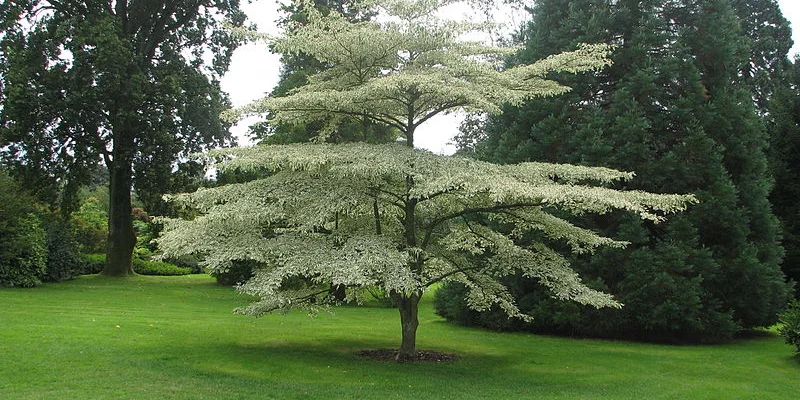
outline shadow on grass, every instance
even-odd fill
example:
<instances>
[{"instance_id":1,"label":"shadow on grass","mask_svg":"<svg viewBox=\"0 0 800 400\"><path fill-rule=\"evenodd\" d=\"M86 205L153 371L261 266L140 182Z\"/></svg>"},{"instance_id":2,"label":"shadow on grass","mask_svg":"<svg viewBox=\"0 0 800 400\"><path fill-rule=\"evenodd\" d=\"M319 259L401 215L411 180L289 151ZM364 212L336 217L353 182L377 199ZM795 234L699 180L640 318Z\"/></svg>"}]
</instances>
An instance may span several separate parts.
<instances>
[{"instance_id":1,"label":"shadow on grass","mask_svg":"<svg viewBox=\"0 0 800 400\"><path fill-rule=\"evenodd\" d=\"M374 340L323 339L303 342L286 340L265 340L258 342L236 343L221 343L217 345L209 345L209 351L222 354L233 354L247 358L255 362L269 358L282 358L292 360L304 360L315 363L324 361L362 364L371 368L380 365L401 366L405 364L393 362L381 361L358 355L360 351L396 347L396 343ZM482 365L488 367L495 365L501 365L507 362L507 357L473 353L467 354L445 348L441 349L424 347L419 350L433 350L456 354L460 359L454 363L471 363L479 360ZM420 362L412 362L408 364L437 366L443 364Z\"/></svg>"},{"instance_id":2,"label":"shadow on grass","mask_svg":"<svg viewBox=\"0 0 800 400\"><path fill-rule=\"evenodd\" d=\"M794 365L800 368L800 354L796 354L788 358L789 363Z\"/></svg>"},{"instance_id":3,"label":"shadow on grass","mask_svg":"<svg viewBox=\"0 0 800 400\"><path fill-rule=\"evenodd\" d=\"M776 332L771 331L764 329L747 329L749 330L744 330L736 334L734 341L741 340L747 341L748 340L758 339L773 338L778 336Z\"/></svg>"},{"instance_id":4,"label":"shadow on grass","mask_svg":"<svg viewBox=\"0 0 800 400\"><path fill-rule=\"evenodd\" d=\"M262 340L243 338L239 340L215 343L208 342L150 349L139 367L148 371L162 371L171 380L177 380L187 387L200 384L232 389L239 398L250 398L249 394L240 391L252 388L262 388L258 398L451 398L468 399L554 397L575 398L592 392L598 383L591 371L584 371L577 365L543 365L533 359L519 360L518 356L484 353L479 349L461 350L448 347L425 346L424 349L456 353L460 359L449 363L414 362L402 363L375 360L357 355L360 350L394 347L389 342L378 340L351 340L344 338L305 341L301 338ZM600 382L605 386L619 389L622 397L632 398L628 390L630 375Z\"/></svg>"},{"instance_id":5,"label":"shadow on grass","mask_svg":"<svg viewBox=\"0 0 800 400\"><path fill-rule=\"evenodd\" d=\"M463 382L480 382L488 379L486 369L499 371L509 364L507 357L472 353L457 353L460 359L447 363L421 362L398 363L390 361L381 361L358 355L363 350L395 347L385 342L333 339L307 342L284 340L268 340L231 343L205 343L183 348L152 348L147 351L150 355L145 363L156 369L190 368L207 377L224 378L240 378L272 381L278 379L313 380L322 371L334 376L346 372L351 377L358 376L374 379L395 379L398 373L407 375L406 379L420 378L429 381L447 381L456 376ZM450 349L424 348L427 350L454 352Z\"/></svg>"},{"instance_id":6,"label":"shadow on grass","mask_svg":"<svg viewBox=\"0 0 800 400\"><path fill-rule=\"evenodd\" d=\"M387 343L378 341L332 340L307 342L290 340L283 341L250 341L218 343L197 343L193 345L149 348L135 367L187 388L208 390L208 385L233 391L219 398L226 398L235 392L237 398L252 398L248 391L261 388L257 398L357 398L356 392L368 398L400 398L393 395L407 392L413 398L437 398L431 395L445 389L469 393L464 399L476 398L475 387L498 388L498 380L511 378L519 382L521 377L509 367L510 362L506 358L482 354L459 354L460 359L450 363L432 363L420 362L400 363L376 360L357 355L360 350L393 347ZM519 397L519 385L499 385L504 398Z\"/></svg>"}]
</instances>

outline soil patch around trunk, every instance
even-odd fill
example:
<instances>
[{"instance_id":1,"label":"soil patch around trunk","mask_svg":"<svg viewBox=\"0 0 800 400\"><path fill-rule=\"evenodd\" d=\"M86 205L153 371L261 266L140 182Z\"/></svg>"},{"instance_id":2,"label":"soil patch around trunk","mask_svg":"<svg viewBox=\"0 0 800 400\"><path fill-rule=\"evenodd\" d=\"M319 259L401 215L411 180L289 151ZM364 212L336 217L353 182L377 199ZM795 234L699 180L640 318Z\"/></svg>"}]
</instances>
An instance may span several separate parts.
<instances>
[{"instance_id":1,"label":"soil patch around trunk","mask_svg":"<svg viewBox=\"0 0 800 400\"><path fill-rule=\"evenodd\" d=\"M459 358L456 354L447 353L431 350L417 350L415 357L409 359L397 360L397 355L398 351L394 349L369 349L367 350L363 350L356 353L359 356L381 361L402 362L413 362L436 363L449 363L455 361Z\"/></svg>"}]
</instances>

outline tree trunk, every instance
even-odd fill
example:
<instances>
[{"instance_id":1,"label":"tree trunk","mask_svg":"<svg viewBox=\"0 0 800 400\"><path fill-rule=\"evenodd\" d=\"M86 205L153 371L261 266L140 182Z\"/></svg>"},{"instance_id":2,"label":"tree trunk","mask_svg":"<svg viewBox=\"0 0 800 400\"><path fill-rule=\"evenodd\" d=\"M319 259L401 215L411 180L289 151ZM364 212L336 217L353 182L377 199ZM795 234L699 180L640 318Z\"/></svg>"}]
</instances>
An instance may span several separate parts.
<instances>
[{"instance_id":1,"label":"tree trunk","mask_svg":"<svg viewBox=\"0 0 800 400\"><path fill-rule=\"evenodd\" d=\"M113 161L108 165L110 174L109 193L109 232L105 266L102 275L120 277L135 275L132 266L132 255L136 242L136 238L133 226L131 199L132 177L132 153L134 144L131 139L129 144L123 139L115 137L113 152ZM119 136L130 136L123 133Z\"/></svg>"},{"instance_id":2,"label":"tree trunk","mask_svg":"<svg viewBox=\"0 0 800 400\"><path fill-rule=\"evenodd\" d=\"M401 319L401 328L402 336L401 345L396 357L396 361L401 362L412 360L416 357L416 334L419 323L418 318L418 307L421 296L420 294L412 294L411 296L399 295L394 296Z\"/></svg>"},{"instance_id":3,"label":"tree trunk","mask_svg":"<svg viewBox=\"0 0 800 400\"><path fill-rule=\"evenodd\" d=\"M400 314L402 339L400 348L396 356L396 361L401 362L415 359L417 354L416 349L416 334L419 323L418 318L418 307L421 297L421 293L414 293L409 296L395 293L393 297ZM416 221L415 211L418 200L409 196L414 186L414 179L409 174L406 178L406 189L405 210L403 221L406 245L409 249L417 247L416 234ZM407 147L414 148L414 137L413 114L409 105L408 129L406 133ZM412 272L419 273L422 269L422 259L415 259L408 264Z\"/></svg>"}]
</instances>

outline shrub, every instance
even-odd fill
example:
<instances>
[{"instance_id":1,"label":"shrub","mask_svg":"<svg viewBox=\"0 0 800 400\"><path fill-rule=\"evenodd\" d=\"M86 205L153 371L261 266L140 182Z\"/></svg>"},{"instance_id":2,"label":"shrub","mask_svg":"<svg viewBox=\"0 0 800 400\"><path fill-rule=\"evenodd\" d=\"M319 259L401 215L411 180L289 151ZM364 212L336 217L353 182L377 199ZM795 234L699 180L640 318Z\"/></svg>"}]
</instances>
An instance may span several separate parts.
<instances>
[{"instance_id":1,"label":"shrub","mask_svg":"<svg viewBox=\"0 0 800 400\"><path fill-rule=\"evenodd\" d=\"M104 268L105 264L106 256L105 254L81 254L81 261L82 265L81 272L83 274L97 274L101 272Z\"/></svg>"},{"instance_id":2,"label":"shrub","mask_svg":"<svg viewBox=\"0 0 800 400\"><path fill-rule=\"evenodd\" d=\"M80 246L80 251L87 254L95 254L105 251L108 233L108 217L99 200L95 197L89 197L83 203L78 211L71 213L76 225L76 236Z\"/></svg>"},{"instance_id":3,"label":"shrub","mask_svg":"<svg viewBox=\"0 0 800 400\"><path fill-rule=\"evenodd\" d=\"M37 214L41 208L30 195L23 190L20 184L10 177L4 169L0 168L0 286L10 286L31 287L39 283L44 271L46 259L45 234Z\"/></svg>"},{"instance_id":4,"label":"shrub","mask_svg":"<svg viewBox=\"0 0 800 400\"><path fill-rule=\"evenodd\" d=\"M433 303L436 314L442 317L449 322L465 326L475 326L475 312L469 309L464 299L468 289L462 284L451 282L446 282L434 292Z\"/></svg>"},{"instance_id":5,"label":"shrub","mask_svg":"<svg viewBox=\"0 0 800 400\"><path fill-rule=\"evenodd\" d=\"M46 270L41 279L46 282L58 282L70 279L82 272L82 262L79 251L79 245L75 237L74 226L70 223L60 218L55 217L48 223L46 235L47 257L46 266Z\"/></svg>"},{"instance_id":6,"label":"shrub","mask_svg":"<svg viewBox=\"0 0 800 400\"><path fill-rule=\"evenodd\" d=\"M187 275L191 273L191 268L181 267L167 262L149 261L138 258L133 258L133 268L136 273L143 275L159 275L164 276ZM81 256L83 265L83 273L88 274L94 274L102 272L105 264L106 254L84 254Z\"/></svg>"},{"instance_id":7,"label":"shrub","mask_svg":"<svg viewBox=\"0 0 800 400\"><path fill-rule=\"evenodd\" d=\"M148 261L136 258L133 259L133 268L136 273L144 275L177 276L175 275L187 275L191 273L191 269L177 266L166 262L152 261Z\"/></svg>"},{"instance_id":8,"label":"shrub","mask_svg":"<svg viewBox=\"0 0 800 400\"><path fill-rule=\"evenodd\" d=\"M546 289L534 279L515 276L504 282L522 312L533 317L532 323L506 318L498 308L477 312L470 310L463 299L467 289L445 285L443 291L437 293L436 312L449 321L463 325L484 327L494 330L520 330L534 333L672 343L716 343L729 341L742 327L739 312L725 305L706 299L710 286L720 284L714 278L720 276L722 268L713 258L709 249L686 246L682 238L693 235L693 229L677 216L665 228L665 238L650 244L644 241L647 231L634 220L626 226L627 232L619 238L637 244L642 248L630 250L607 249L601 250L591 257L572 257L570 261L587 286L593 289L612 294L625 306L621 309L600 309L552 298ZM771 300L749 308L751 312L746 318L752 324L756 321L765 326L773 323L777 310L769 317ZM764 293L771 292L765 287Z\"/></svg>"},{"instance_id":9,"label":"shrub","mask_svg":"<svg viewBox=\"0 0 800 400\"><path fill-rule=\"evenodd\" d=\"M472 327L477 326L497 331L508 331L516 328L520 321L516 319L509 318L506 313L494 307L488 310L480 312L474 310L469 307L465 298L468 292L467 287L461 283L451 282L447 282L435 291L433 301L436 314L455 324Z\"/></svg>"},{"instance_id":10,"label":"shrub","mask_svg":"<svg viewBox=\"0 0 800 400\"><path fill-rule=\"evenodd\" d=\"M45 274L47 251L45 241L45 233L41 226L39 219L36 215L31 213L24 216L3 221L3 233L0 237L0 286L33 287L40 283L40 277Z\"/></svg>"},{"instance_id":11,"label":"shrub","mask_svg":"<svg viewBox=\"0 0 800 400\"><path fill-rule=\"evenodd\" d=\"M190 268L193 274L198 274L203 273L203 269L200 264L201 260L198 256L190 254L191 255L184 255L180 257L176 258L168 258L164 260L167 262L179 266L179 267Z\"/></svg>"},{"instance_id":12,"label":"shrub","mask_svg":"<svg viewBox=\"0 0 800 400\"><path fill-rule=\"evenodd\" d=\"M139 252L149 255L151 254L157 249L152 241L156 234L151 223L137 219L133 219L133 225L137 238L137 242L135 250L138 254ZM141 216L139 217L134 216L134 218L141 218ZM143 214L143 211L139 212Z\"/></svg>"},{"instance_id":13,"label":"shrub","mask_svg":"<svg viewBox=\"0 0 800 400\"><path fill-rule=\"evenodd\" d=\"M794 299L790 304L779 316L779 320L781 325L778 329L778 333L785 339L786 343L795 347L795 352L800 355L800 301Z\"/></svg>"},{"instance_id":14,"label":"shrub","mask_svg":"<svg viewBox=\"0 0 800 400\"><path fill-rule=\"evenodd\" d=\"M237 260L232 262L232 265L225 271L216 271L209 273L215 277L218 283L227 286L233 286L247 281L254 275L255 271L258 267L258 263L248 260Z\"/></svg>"}]
</instances>

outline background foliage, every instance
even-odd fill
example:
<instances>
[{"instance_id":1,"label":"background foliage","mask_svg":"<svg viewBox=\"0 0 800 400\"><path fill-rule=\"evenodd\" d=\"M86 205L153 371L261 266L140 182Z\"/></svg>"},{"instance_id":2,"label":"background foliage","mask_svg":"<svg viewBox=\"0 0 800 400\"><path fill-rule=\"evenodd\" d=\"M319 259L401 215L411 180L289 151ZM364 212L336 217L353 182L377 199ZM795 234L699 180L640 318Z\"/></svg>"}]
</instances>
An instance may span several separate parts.
<instances>
[{"instance_id":1,"label":"background foliage","mask_svg":"<svg viewBox=\"0 0 800 400\"><path fill-rule=\"evenodd\" d=\"M626 306L616 313L558 304L543 296L535 281L515 283L517 297L534 314L536 322L523 328L534 331L651 340L707 342L730 339L736 330L773 324L789 293L780 266L783 251L779 244L779 225L768 200L772 182L766 156L769 140L759 113L759 105L768 103L788 48L787 24L774 1L732 2L724 0L658 2L651 1L541 0L531 9L532 20L517 36L526 46L511 62L527 62L567 48L579 42L617 43L612 66L595 74L557 77L575 90L555 99L533 100L521 107L508 107L503 115L487 121L485 138L474 144L479 157L504 164L532 160L608 166L636 172L637 178L625 187L652 191L696 193L701 203L659 227L620 216L583 219L584 223L607 235L633 243L627 250L616 252L602 251L590 258L576 257L573 265L596 287L615 294ZM778 32L769 40L754 31L759 26L771 26ZM492 328L505 329L510 325L495 318L484 318ZM444 315L458 316L464 313L440 309ZM747 7L759 7L758 14Z\"/></svg>"}]
</instances>

